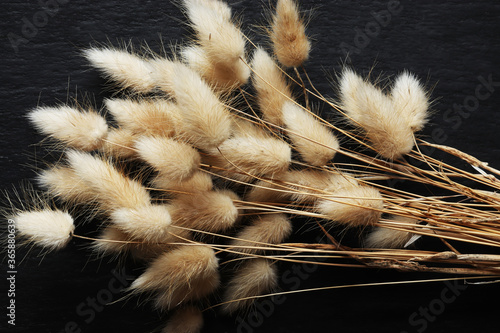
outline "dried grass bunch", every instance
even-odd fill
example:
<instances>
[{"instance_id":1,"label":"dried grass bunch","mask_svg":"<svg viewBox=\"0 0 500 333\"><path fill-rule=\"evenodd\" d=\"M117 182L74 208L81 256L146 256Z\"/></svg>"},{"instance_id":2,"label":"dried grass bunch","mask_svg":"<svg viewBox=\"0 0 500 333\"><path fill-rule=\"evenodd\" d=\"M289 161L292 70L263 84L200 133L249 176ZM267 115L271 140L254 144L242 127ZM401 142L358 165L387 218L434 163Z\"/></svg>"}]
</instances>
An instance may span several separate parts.
<instances>
[{"instance_id":1,"label":"dried grass bunch","mask_svg":"<svg viewBox=\"0 0 500 333\"><path fill-rule=\"evenodd\" d=\"M90 48L83 53L90 63L119 87L122 96L104 101L112 122L98 112L69 106L39 107L28 114L35 128L62 146L64 151L61 161L40 173L37 180L50 196L59 199L70 212L83 210L102 219L100 238L93 240L93 249L101 255L130 256L144 262L145 270L129 287L130 294L147 294L159 309L175 311L163 332L197 332L202 328L204 301L216 292L222 296L221 311L232 314L247 309L255 298L274 292L278 284L277 261L309 262L321 255L326 259L316 263L330 266L369 267L488 276L499 275L500 255L462 252L449 241L481 245L493 253L500 244L500 218L499 171L461 151L421 140L416 135L425 125L430 115L429 93L416 76L403 70L390 84L382 85L346 67L338 74L338 93L335 99L325 97L312 85L303 66L311 51L304 18L293 0L278 0L267 29L272 52L249 42L225 2L217 0L182 0L182 6L195 34L191 44L181 46L177 54L169 58L151 54L141 55L113 47ZM49 250L62 248L71 237L82 237L68 212L44 207L12 213L19 235ZM286 243L289 236L304 225L315 226L324 243ZM421 146L431 146L471 165L469 172L421 153ZM411 248L420 236L436 237L449 248L446 252ZM355 248L341 244L338 237L347 229L356 230L361 241ZM410 188L421 183L440 195L418 193L387 185L389 180ZM319 103L332 110L332 122L323 120L311 106ZM235 265L228 283L221 284L220 265ZM418 167L409 162L409 158L420 163Z\"/></svg>"}]
</instances>

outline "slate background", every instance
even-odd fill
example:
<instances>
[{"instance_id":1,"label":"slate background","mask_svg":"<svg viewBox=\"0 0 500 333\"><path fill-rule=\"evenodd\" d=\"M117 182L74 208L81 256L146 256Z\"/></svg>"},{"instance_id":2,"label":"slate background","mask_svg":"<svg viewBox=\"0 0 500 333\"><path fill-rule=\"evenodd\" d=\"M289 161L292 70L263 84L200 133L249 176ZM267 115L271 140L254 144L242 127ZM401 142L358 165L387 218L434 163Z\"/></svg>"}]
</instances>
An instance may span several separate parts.
<instances>
[{"instance_id":1,"label":"slate background","mask_svg":"<svg viewBox=\"0 0 500 333\"><path fill-rule=\"evenodd\" d=\"M109 96L104 80L80 57L80 50L91 44L130 41L137 46L144 42L158 51L162 42L182 42L187 36L180 11L168 1L107 1L93 2L62 0L49 12L43 7L53 1L3 1L0 5L1 46L0 51L0 185L2 189L18 186L21 180L34 178L33 165L39 166L43 153L35 144L41 139L25 120L26 111L38 105L52 105L73 98L100 106L103 96ZM375 73L396 74L404 69L414 72L433 88L434 116L422 134L430 140L440 141L468 152L500 168L500 139L498 135L500 94L500 4L495 1L426 1L401 1L398 13L356 53L352 53L349 61L359 72L366 73L375 65ZM137 299L106 306L90 324L83 321L87 318L76 313L77 307L89 297L95 297L113 278L114 263L93 261L84 247L86 243L75 239L65 250L42 257L34 250L25 256L26 251L19 250L16 288L17 315L15 328L8 326L2 309L0 327L5 332L60 332L67 322L75 321L83 332L156 332L165 318ZM442 283L345 289L288 296L253 332L417 332L422 326L412 326L408 318L420 308L435 304L446 285ZM376 22L372 13L386 10L391 1L315 1L303 2L303 8L316 8L308 31L314 38L314 48L306 68L317 87L326 94L335 95L328 80L347 58L341 43L355 45L355 35ZM499 289L495 284L468 287L432 321L428 322L425 332L498 332L498 303ZM320 268L299 281L301 289L328 285L423 278L430 276L369 270L331 269ZM207 312L204 332L251 332L233 319ZM495 81L494 91L471 112L459 113L453 106L471 102L482 77ZM262 22L261 15L265 3L260 1L231 1L235 12L242 14L245 23ZM2 261L0 289L2 308L7 288L4 276L6 269ZM26 39L16 48L12 42L13 34ZM282 265L281 272L292 270L292 265ZM283 289L291 288L293 283L284 281ZM249 34L257 41L261 40L255 32ZM30 30L27 21L38 26ZM130 276L139 272L129 271Z\"/></svg>"}]
</instances>

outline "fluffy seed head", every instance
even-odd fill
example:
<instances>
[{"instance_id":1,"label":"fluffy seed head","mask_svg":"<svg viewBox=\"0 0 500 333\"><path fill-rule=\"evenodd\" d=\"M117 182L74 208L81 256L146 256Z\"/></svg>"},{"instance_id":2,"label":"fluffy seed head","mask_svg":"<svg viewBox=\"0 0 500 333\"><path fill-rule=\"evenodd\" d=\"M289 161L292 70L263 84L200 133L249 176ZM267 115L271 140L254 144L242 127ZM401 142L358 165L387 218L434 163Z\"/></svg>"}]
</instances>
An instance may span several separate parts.
<instances>
[{"instance_id":1,"label":"fluffy seed head","mask_svg":"<svg viewBox=\"0 0 500 333\"><path fill-rule=\"evenodd\" d=\"M204 80L194 70L179 62L173 62L164 66L157 67L157 75L162 79L160 87L175 98L181 114L181 125L180 134L183 138L197 147L203 149L208 149L216 147L229 137L231 133L231 116L218 97Z\"/></svg>"},{"instance_id":2,"label":"fluffy seed head","mask_svg":"<svg viewBox=\"0 0 500 333\"><path fill-rule=\"evenodd\" d=\"M118 159L125 159L134 157L136 153L134 146L134 144L137 139L137 135L130 130L125 128L113 128L108 131L108 134L101 147L100 146L100 151L104 153L107 156L111 156Z\"/></svg>"},{"instance_id":3,"label":"fluffy seed head","mask_svg":"<svg viewBox=\"0 0 500 333\"><path fill-rule=\"evenodd\" d=\"M17 234L21 236L27 240L50 250L56 250L65 246L70 239L74 229L73 218L67 212L56 210L44 209L46 210L17 212L8 222L13 221Z\"/></svg>"},{"instance_id":4,"label":"fluffy seed head","mask_svg":"<svg viewBox=\"0 0 500 333\"><path fill-rule=\"evenodd\" d=\"M246 83L250 75L250 70L241 59L245 60L245 40L239 28L231 20L231 10L224 2L216 0L184 0L185 9L192 26L196 33L197 41L200 47L194 46L186 50L183 55L190 65L202 74L203 77L211 83L221 87L230 88L234 88Z\"/></svg>"},{"instance_id":5,"label":"fluffy seed head","mask_svg":"<svg viewBox=\"0 0 500 333\"><path fill-rule=\"evenodd\" d=\"M238 217L238 210L234 204L233 199L237 198L236 194L228 190L219 190L217 191L200 192L188 195L181 195L172 201L171 210L173 224L194 229L212 232L219 232L228 230L234 225Z\"/></svg>"},{"instance_id":6,"label":"fluffy seed head","mask_svg":"<svg viewBox=\"0 0 500 333\"><path fill-rule=\"evenodd\" d=\"M276 11L273 17L271 27L270 37L273 44L274 51L280 63L287 67L297 67L303 64L308 58L311 46L309 41L305 33L305 25L299 14L297 4L292 0L278 0L276 7Z\"/></svg>"},{"instance_id":7,"label":"fluffy seed head","mask_svg":"<svg viewBox=\"0 0 500 333\"><path fill-rule=\"evenodd\" d=\"M398 98L397 103L393 97L388 96L382 91L360 77L349 68L343 70L340 82L340 91L342 108L355 126L361 127L370 141L374 150L382 156L392 160L397 159L411 151L414 144L414 131L422 126L425 118L421 105L415 107L413 97L421 94L417 89L412 89L417 93L408 92L409 82L416 83L406 77L399 80L394 93Z\"/></svg>"},{"instance_id":8,"label":"fluffy seed head","mask_svg":"<svg viewBox=\"0 0 500 333\"><path fill-rule=\"evenodd\" d=\"M200 155L197 150L187 144L170 138L160 137L141 137L136 142L135 146L138 152L139 156L153 166L157 170L164 174L169 176L172 180L181 181L192 176L195 171L199 168L201 159Z\"/></svg>"},{"instance_id":9,"label":"fluffy seed head","mask_svg":"<svg viewBox=\"0 0 500 333\"><path fill-rule=\"evenodd\" d=\"M412 74L406 71L397 76L391 91L391 94L394 106L397 112L403 117L407 117L410 128L415 132L422 130L426 122L427 123L429 103L427 94L417 78Z\"/></svg>"},{"instance_id":10,"label":"fluffy seed head","mask_svg":"<svg viewBox=\"0 0 500 333\"><path fill-rule=\"evenodd\" d=\"M213 184L211 176L205 172L201 171L195 171L190 178L180 181L174 179L168 174L160 172L158 174L153 180L153 185L159 189L168 190L173 192L186 193L193 193L200 192L209 191L213 189Z\"/></svg>"},{"instance_id":11,"label":"fluffy seed head","mask_svg":"<svg viewBox=\"0 0 500 333\"><path fill-rule=\"evenodd\" d=\"M136 55L123 50L108 48L91 48L84 51L83 54L88 61L96 68L102 71L106 76L122 85L125 88L131 89L136 92L143 93L151 92L156 86L155 78L153 75L153 68L148 60Z\"/></svg>"},{"instance_id":12,"label":"fluffy seed head","mask_svg":"<svg viewBox=\"0 0 500 333\"><path fill-rule=\"evenodd\" d=\"M40 107L32 111L28 115L29 119L40 132L56 139L73 148L89 151L99 148L107 134L108 127L105 119L94 111L80 111L74 108L67 106L61 106L59 107Z\"/></svg>"},{"instance_id":13,"label":"fluffy seed head","mask_svg":"<svg viewBox=\"0 0 500 333\"><path fill-rule=\"evenodd\" d=\"M360 185L336 191L330 198L320 199L316 202L315 207L316 211L325 215L328 220L354 227L372 225L380 219L383 206L383 200L378 190L372 187Z\"/></svg>"},{"instance_id":14,"label":"fluffy seed head","mask_svg":"<svg viewBox=\"0 0 500 333\"><path fill-rule=\"evenodd\" d=\"M237 126L234 126L237 131L234 136L223 142L218 149L213 149L208 151L209 155L204 157L205 163L219 167L225 170L224 174L232 178L249 181L255 176L270 175L281 172L287 169L291 161L291 149L287 143L272 136L266 133L262 130L248 123L246 124L242 123Z\"/></svg>"},{"instance_id":15,"label":"fluffy seed head","mask_svg":"<svg viewBox=\"0 0 500 333\"><path fill-rule=\"evenodd\" d=\"M161 241L167 238L170 230L169 227L171 223L171 216L168 207L163 205L153 205L149 204L132 208L118 208L112 211L110 215L112 223L131 236L136 239L141 239L153 242L156 241Z\"/></svg>"},{"instance_id":16,"label":"fluffy seed head","mask_svg":"<svg viewBox=\"0 0 500 333\"><path fill-rule=\"evenodd\" d=\"M157 307L164 309L168 309L191 300L203 298L215 290L218 286L220 282L220 278L218 270L218 261L213 250L204 246L198 246L189 245L183 246L161 255L151 263L144 273L133 282L130 288L138 292L157 292Z\"/></svg>"},{"instance_id":17,"label":"fluffy seed head","mask_svg":"<svg viewBox=\"0 0 500 333\"><path fill-rule=\"evenodd\" d=\"M365 245L366 247L375 248L400 248L404 246L410 239L414 234L408 231L396 230L381 227L377 227L369 234L366 240ZM391 220L405 224L418 224L418 220L412 218L400 216L393 216ZM408 227L407 225L403 227Z\"/></svg>"},{"instance_id":18,"label":"fluffy seed head","mask_svg":"<svg viewBox=\"0 0 500 333\"><path fill-rule=\"evenodd\" d=\"M176 134L176 129L179 125L180 119L179 111L175 103L161 99L146 100L118 99L105 99L106 107L117 121L121 127L130 130L135 134L146 135L153 135L171 137Z\"/></svg>"},{"instance_id":19,"label":"fluffy seed head","mask_svg":"<svg viewBox=\"0 0 500 333\"><path fill-rule=\"evenodd\" d=\"M253 247L266 246L258 243L278 244L282 243L292 232L292 225L290 219L284 214L272 214L270 215L265 215L257 217L252 223L252 224L244 228L236 237L237 239L232 241L231 244L233 246L232 250L245 253L254 254L263 252L259 250L251 248L244 248L247 247Z\"/></svg>"},{"instance_id":20,"label":"fluffy seed head","mask_svg":"<svg viewBox=\"0 0 500 333\"><path fill-rule=\"evenodd\" d=\"M52 196L57 197L65 201L77 204L87 204L96 199L95 193L71 168L60 166L55 166L40 173L37 178L39 184L46 189Z\"/></svg>"},{"instance_id":21,"label":"fluffy seed head","mask_svg":"<svg viewBox=\"0 0 500 333\"><path fill-rule=\"evenodd\" d=\"M231 280L228 287L225 292L223 298L225 302L235 300L235 302L228 303L223 305L223 311L231 314L249 307L254 302L253 298L236 301L238 299L262 295L271 291L277 286L277 270L271 261L261 258L249 260L242 264Z\"/></svg>"},{"instance_id":22,"label":"fluffy seed head","mask_svg":"<svg viewBox=\"0 0 500 333\"><path fill-rule=\"evenodd\" d=\"M193 306L189 306L189 307L177 309L173 315L170 318L166 325L163 329L161 333L198 333L201 331L203 324L203 316L201 310Z\"/></svg>"},{"instance_id":23,"label":"fluffy seed head","mask_svg":"<svg viewBox=\"0 0 500 333\"><path fill-rule=\"evenodd\" d=\"M288 135L292 142L294 147L299 153L304 161L315 166L325 166L334 156L339 147L338 141L333 132L311 114L292 102L286 101L283 106L283 121L286 127L290 132Z\"/></svg>"},{"instance_id":24,"label":"fluffy seed head","mask_svg":"<svg viewBox=\"0 0 500 333\"><path fill-rule=\"evenodd\" d=\"M253 85L256 91L258 106L264 118L268 121L276 125L283 125L282 114L283 103L288 100L292 100L292 95L290 87L278 66L264 49L258 47L253 54L252 65L254 72L252 76Z\"/></svg>"},{"instance_id":25,"label":"fluffy seed head","mask_svg":"<svg viewBox=\"0 0 500 333\"><path fill-rule=\"evenodd\" d=\"M95 197L103 209L126 208L134 208L150 205L150 197L148 191L138 182L127 177L117 170L110 162L91 155L73 150L66 153L70 167L75 173L86 185L94 193Z\"/></svg>"}]
</instances>

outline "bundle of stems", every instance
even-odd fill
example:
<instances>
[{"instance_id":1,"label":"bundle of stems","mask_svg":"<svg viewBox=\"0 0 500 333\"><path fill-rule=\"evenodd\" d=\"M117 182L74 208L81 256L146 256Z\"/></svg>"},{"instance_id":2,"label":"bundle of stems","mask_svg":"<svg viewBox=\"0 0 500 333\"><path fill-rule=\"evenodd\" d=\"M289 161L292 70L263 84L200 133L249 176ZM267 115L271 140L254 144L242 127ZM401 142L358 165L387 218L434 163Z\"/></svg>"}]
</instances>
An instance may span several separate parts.
<instances>
[{"instance_id":1,"label":"bundle of stems","mask_svg":"<svg viewBox=\"0 0 500 333\"><path fill-rule=\"evenodd\" d=\"M87 49L84 54L91 64L120 86L123 98L106 99L106 109L113 118L111 123L98 112L77 106L39 107L28 114L34 126L64 150L61 161L39 173L38 180L48 194L63 202L61 210L38 204L32 209L14 210L10 216L15 222L19 236L51 250L62 248L72 236L90 240L99 255L131 256L145 263L145 271L131 285L129 292L149 294L159 309L176 310L164 332L197 332L202 324L200 301L222 288L222 309L229 314L246 308L254 299L270 294L277 288L277 262L312 263L329 266L371 268L481 276L500 276L500 218L499 171L460 150L419 139L417 134L429 119L430 95L415 76L405 71L384 87L346 67L338 76L338 95L331 99L316 90L304 67L311 50L303 18L293 0L279 0L269 19L268 33L272 52L250 42L232 17L230 8L220 0L185 0L181 3L196 37L171 59L150 53L143 55L112 47ZM79 234L68 214L85 209L103 220L98 239ZM311 243L288 242L290 235L304 226L315 229L321 242ZM235 265L235 272L226 286L220 286L219 265ZM358 235L355 245L347 245L340 239L349 228ZM316 111L316 104L330 110L331 121L324 121ZM443 245L421 248L421 239L435 238ZM429 147L446 155L444 161L425 154Z\"/></svg>"}]
</instances>

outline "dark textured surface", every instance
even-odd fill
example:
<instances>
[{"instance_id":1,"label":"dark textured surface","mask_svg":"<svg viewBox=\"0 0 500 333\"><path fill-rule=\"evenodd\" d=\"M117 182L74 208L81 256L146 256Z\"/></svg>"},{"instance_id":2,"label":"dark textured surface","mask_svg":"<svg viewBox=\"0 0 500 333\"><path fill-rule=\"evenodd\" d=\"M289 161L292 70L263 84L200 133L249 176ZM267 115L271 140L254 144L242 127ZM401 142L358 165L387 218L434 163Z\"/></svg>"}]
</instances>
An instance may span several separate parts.
<instances>
[{"instance_id":1,"label":"dark textured surface","mask_svg":"<svg viewBox=\"0 0 500 333\"><path fill-rule=\"evenodd\" d=\"M433 87L434 117L422 134L432 140L459 148L499 168L500 82L500 4L492 1L402 1L385 25L378 30L374 14L387 9L391 1L305 1L302 6L315 8L309 30L314 39L314 49L306 68L319 90L334 96L328 80L346 59L345 49L351 46L350 62L359 72L366 73L375 65L374 73L396 74L404 69L411 70ZM44 156L34 144L40 140L24 118L26 111L38 105L52 105L76 97L98 107L106 94L104 82L80 57L80 50L91 44L109 43L116 45L125 40L139 46L143 41L158 51L162 42L180 42L186 37L179 10L167 1L113 1L91 2L60 0L57 8L50 13L43 9L43 1L3 1L0 5L1 20L0 77L0 187L7 188L35 175L31 167ZM425 331L422 323L412 325L409 318L423 308L438 304L447 286L442 283L344 289L286 296L285 303L276 306L272 313L249 321L254 327L244 329L241 323L208 311L204 332L470 332L498 332L498 287L494 285L470 286L451 302L428 319ZM89 260L89 252L83 249L85 242L72 241L69 247L61 252L37 258L35 249L26 258L19 252L16 291L16 327L7 327L5 310L1 310L0 327L8 332L59 332L71 321L76 322L83 332L149 332L157 329L165 318L135 298L109 305L97 312L94 321L85 323L89 316L77 313L78 306L108 288L114 264ZM322 268L310 273L296 272L291 277L302 278L282 281L283 289L306 288L339 284L422 278L427 276L389 272ZM246 23L261 22L262 1L234 1L235 12L243 14ZM481 78L493 80L488 96L472 105L477 92L486 93ZM5 309L4 297L7 289L4 277L6 269L2 264L0 290L1 309ZM375 29L369 38L355 40L366 27ZM291 266L282 265L281 272L293 271ZM14 46L19 40L13 34L25 39ZM114 301L122 295L113 294ZM257 33L249 33L257 39Z\"/></svg>"}]
</instances>

